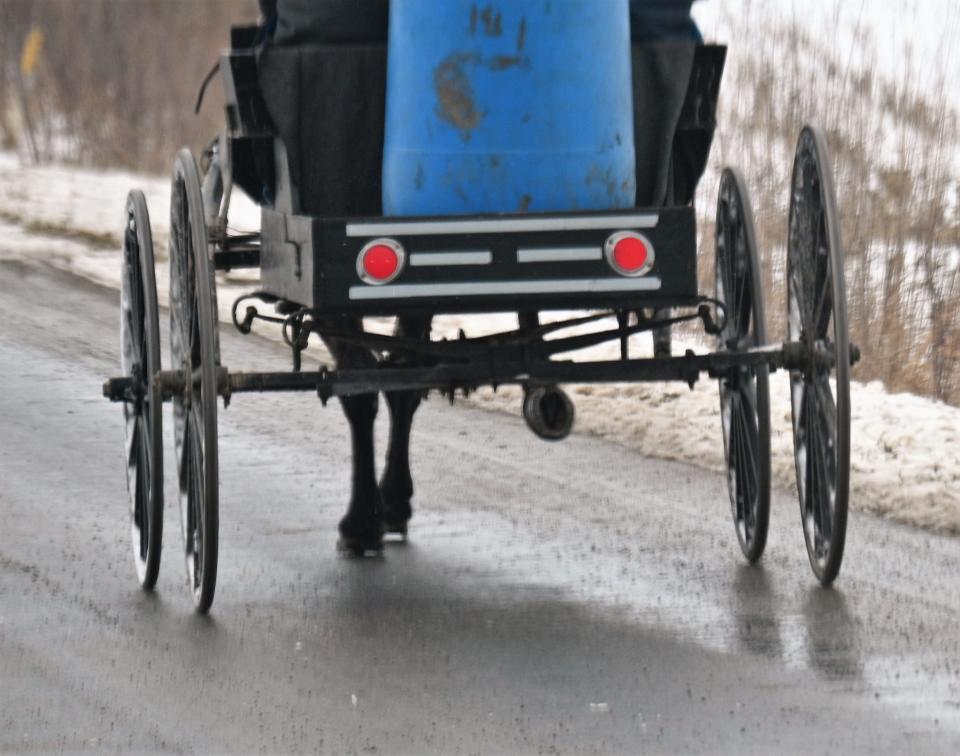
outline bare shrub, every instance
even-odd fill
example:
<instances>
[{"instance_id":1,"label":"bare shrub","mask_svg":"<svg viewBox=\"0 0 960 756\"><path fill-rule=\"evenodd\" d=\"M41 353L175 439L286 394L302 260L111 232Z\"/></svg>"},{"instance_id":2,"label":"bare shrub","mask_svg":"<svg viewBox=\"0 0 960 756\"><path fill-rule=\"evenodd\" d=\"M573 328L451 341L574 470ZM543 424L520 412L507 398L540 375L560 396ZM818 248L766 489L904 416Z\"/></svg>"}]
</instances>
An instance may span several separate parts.
<instances>
[{"instance_id":1,"label":"bare shrub","mask_svg":"<svg viewBox=\"0 0 960 756\"><path fill-rule=\"evenodd\" d=\"M256 0L0 0L0 46L1 82L13 82L23 77L18 63L23 42L30 30L38 27L44 34L43 52L35 72L25 84L41 159L54 157L97 166L125 166L165 172L177 148L184 143L198 146L222 128L222 114L214 101L196 118L192 111L199 84L229 40L229 24L257 19ZM5 139L13 140L12 130L25 128L21 118L9 116L21 110L7 86L0 85L0 108Z\"/></svg>"},{"instance_id":2,"label":"bare shrub","mask_svg":"<svg viewBox=\"0 0 960 756\"><path fill-rule=\"evenodd\" d=\"M748 37L730 40L730 63L723 86L719 127L710 172L701 186L698 202L704 232L702 286L712 290L712 218L718 170L724 164L740 164L751 185L759 233L772 340L785 334L785 247L790 173L795 142L803 123L813 122L825 129L833 154L846 254L851 336L864 353L855 375L859 380L881 380L890 390L908 390L960 405L960 232L956 176L960 129L957 115L947 100L943 81L937 86L922 85L917 71L909 66L899 79L878 74L876 48L866 34L857 39L859 64L854 67L823 39L806 33L796 24L767 17L759 32L753 25Z\"/></svg>"}]
</instances>

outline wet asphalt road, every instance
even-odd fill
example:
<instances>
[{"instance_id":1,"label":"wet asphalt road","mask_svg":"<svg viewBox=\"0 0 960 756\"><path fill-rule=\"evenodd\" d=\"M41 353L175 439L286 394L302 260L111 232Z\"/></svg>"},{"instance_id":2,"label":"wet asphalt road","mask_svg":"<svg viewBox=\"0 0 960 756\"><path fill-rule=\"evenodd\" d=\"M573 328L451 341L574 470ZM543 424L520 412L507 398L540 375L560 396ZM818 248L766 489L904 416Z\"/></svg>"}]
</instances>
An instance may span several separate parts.
<instances>
[{"instance_id":1,"label":"wet asphalt road","mask_svg":"<svg viewBox=\"0 0 960 756\"><path fill-rule=\"evenodd\" d=\"M192 615L180 549L167 418L167 510L161 577L155 595L137 590L129 545L120 410L99 397L102 378L117 371L118 295L43 268L0 262L0 751L318 751L327 753L646 752L960 752L960 542L853 515L844 569L835 590L819 590L809 574L793 497L776 496L768 553L759 569L742 565L721 478L683 465L644 459L630 451L582 436L554 446L534 439L519 419L428 401L414 428L415 517L409 544L389 547L383 559L358 561L335 556L335 527L349 492L347 428L335 401L324 411L312 396L237 397L221 418L221 552L218 591L211 618ZM223 329L224 363L234 369L284 368L288 356L278 345Z\"/></svg>"}]
</instances>

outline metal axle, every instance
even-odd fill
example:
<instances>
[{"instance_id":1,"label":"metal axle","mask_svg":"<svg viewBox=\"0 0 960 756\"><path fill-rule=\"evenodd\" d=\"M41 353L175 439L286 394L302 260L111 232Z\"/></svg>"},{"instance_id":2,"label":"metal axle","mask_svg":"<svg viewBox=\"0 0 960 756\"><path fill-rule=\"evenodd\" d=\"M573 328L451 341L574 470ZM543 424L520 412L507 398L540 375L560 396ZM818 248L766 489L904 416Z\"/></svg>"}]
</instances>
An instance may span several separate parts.
<instances>
[{"instance_id":1,"label":"metal axle","mask_svg":"<svg viewBox=\"0 0 960 756\"><path fill-rule=\"evenodd\" d=\"M683 381L691 386L705 373L711 378L719 378L739 368L767 365L771 370L807 370L813 364L829 369L836 358L827 351L816 353L812 362L807 347L802 341L738 352L721 352L699 355L689 352L684 356L590 362L538 360L496 360L492 350L489 361L405 367L384 366L370 369L328 370L297 372L229 372L224 366L218 369L218 394L228 400L235 393L258 393L314 390L324 401L331 397L403 390L438 390L442 391L500 385ZM103 386L103 395L114 402L135 401L136 383L130 376L108 379ZM186 380L183 371L160 371L155 381L165 402L185 392ZM851 364L859 360L859 349L851 347Z\"/></svg>"}]
</instances>

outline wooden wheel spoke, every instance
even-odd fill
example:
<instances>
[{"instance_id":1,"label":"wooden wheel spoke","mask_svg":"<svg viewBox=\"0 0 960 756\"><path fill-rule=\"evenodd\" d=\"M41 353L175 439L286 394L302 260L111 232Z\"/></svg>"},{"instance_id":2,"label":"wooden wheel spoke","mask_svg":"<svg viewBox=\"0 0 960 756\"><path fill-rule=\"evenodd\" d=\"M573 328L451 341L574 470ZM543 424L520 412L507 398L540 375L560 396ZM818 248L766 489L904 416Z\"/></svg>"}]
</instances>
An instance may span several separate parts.
<instances>
[{"instance_id":1,"label":"wooden wheel spoke","mask_svg":"<svg viewBox=\"0 0 960 756\"><path fill-rule=\"evenodd\" d=\"M192 414L187 411L184 418L181 437L178 451L178 469L179 487L182 495L187 494L189 490L190 483L189 479L190 457L190 452L192 441L192 437L195 432Z\"/></svg>"},{"instance_id":2,"label":"wooden wheel spoke","mask_svg":"<svg viewBox=\"0 0 960 756\"><path fill-rule=\"evenodd\" d=\"M743 523L745 536L749 539L752 528L752 489L749 472L747 468L747 459L750 454L750 444L742 420L742 410L738 409L734 425L736 429L738 440L738 452L735 464L737 469L738 489L738 517Z\"/></svg>"},{"instance_id":3,"label":"wooden wheel spoke","mask_svg":"<svg viewBox=\"0 0 960 756\"><path fill-rule=\"evenodd\" d=\"M814 292L814 296L812 304L813 312L810 323L815 338L823 338L826 333L833 307L832 296L832 275L830 270L828 253L824 250L825 220L821 209L819 219L817 223L816 242L814 249L814 256L815 264L812 277L812 288Z\"/></svg>"},{"instance_id":4,"label":"wooden wheel spoke","mask_svg":"<svg viewBox=\"0 0 960 756\"><path fill-rule=\"evenodd\" d=\"M132 518L136 518L139 503L140 480L142 473L140 465L142 461L140 437L142 433L141 420L139 414L131 413L127 419L127 425L125 443L128 491L130 499L130 514Z\"/></svg>"},{"instance_id":5,"label":"wooden wheel spoke","mask_svg":"<svg viewBox=\"0 0 960 756\"><path fill-rule=\"evenodd\" d=\"M753 310L753 300L752 283L750 280L749 274L745 271L742 277L742 283L740 293L739 327L738 336L741 340L748 338L750 334L751 318L751 314Z\"/></svg>"},{"instance_id":6,"label":"wooden wheel spoke","mask_svg":"<svg viewBox=\"0 0 960 756\"><path fill-rule=\"evenodd\" d=\"M802 272L796 265L790 271L788 285L796 303L796 308L800 318L800 322L801 330L807 334L811 334L812 313L808 303Z\"/></svg>"},{"instance_id":7,"label":"wooden wheel spoke","mask_svg":"<svg viewBox=\"0 0 960 756\"><path fill-rule=\"evenodd\" d=\"M811 418L814 425L812 435L814 439L813 448L813 463L816 474L817 487L815 492L818 515L818 526L821 542L821 549L825 552L829 549L832 527L830 471L822 432L823 428L820 418L820 411L814 398Z\"/></svg>"},{"instance_id":8,"label":"wooden wheel spoke","mask_svg":"<svg viewBox=\"0 0 960 756\"><path fill-rule=\"evenodd\" d=\"M141 338L140 348L138 355L141 379L141 385L144 391L145 397L148 388L150 379L149 370L150 361L148 353L148 343L146 338Z\"/></svg>"},{"instance_id":9,"label":"wooden wheel spoke","mask_svg":"<svg viewBox=\"0 0 960 756\"><path fill-rule=\"evenodd\" d=\"M191 430L186 451L187 460L185 468L186 476L186 499L187 509L186 514L185 547L188 557L196 553L198 548L195 538L198 509L200 505L199 499L201 495L199 480L200 472L200 455L197 449L197 430L194 425L192 418L190 424Z\"/></svg>"},{"instance_id":10,"label":"wooden wheel spoke","mask_svg":"<svg viewBox=\"0 0 960 756\"><path fill-rule=\"evenodd\" d=\"M811 404L809 392L805 391L803 401L802 433L805 450L806 478L804 502L806 516L812 517L816 526L817 514L815 510L816 485L814 461L815 451L813 447L815 440L812 430L811 409Z\"/></svg>"},{"instance_id":11,"label":"wooden wheel spoke","mask_svg":"<svg viewBox=\"0 0 960 756\"><path fill-rule=\"evenodd\" d=\"M752 511L757 494L759 477L757 462L758 452L757 431L753 415L749 415L741 403L740 418L741 433L743 441L743 451L741 465L744 471L745 483L744 489L746 502L752 518Z\"/></svg>"},{"instance_id":12,"label":"wooden wheel spoke","mask_svg":"<svg viewBox=\"0 0 960 756\"><path fill-rule=\"evenodd\" d=\"M140 262L139 255L134 254L131 249L131 254L125 255L128 261L126 275L128 291L127 304L125 314L133 347L132 352L137 355L141 355L144 339L143 329L144 315L142 285L139 279L139 268Z\"/></svg>"},{"instance_id":13,"label":"wooden wheel spoke","mask_svg":"<svg viewBox=\"0 0 960 756\"><path fill-rule=\"evenodd\" d=\"M750 274L746 264L744 250L736 249L737 254L733 261L734 271L736 278L736 292L735 303L736 311L737 339L743 339L749 332L752 307L753 303L750 297Z\"/></svg>"},{"instance_id":14,"label":"wooden wheel spoke","mask_svg":"<svg viewBox=\"0 0 960 756\"><path fill-rule=\"evenodd\" d=\"M749 326L749 312L750 302L746 299L748 273L743 269L743 260L745 253L743 247L744 241L741 228L737 227L736 237L731 246L729 260L730 274L732 281L732 287L733 297L731 303L731 309L735 316L734 324L736 338L741 340Z\"/></svg>"},{"instance_id":15,"label":"wooden wheel spoke","mask_svg":"<svg viewBox=\"0 0 960 756\"><path fill-rule=\"evenodd\" d=\"M738 411L735 407L736 401L736 393L731 395L730 441L729 462L732 466L732 472L727 472L732 475L735 488L733 495L735 510L735 515L738 522L743 522L744 516L740 460L742 456L742 447L741 430L737 419Z\"/></svg>"},{"instance_id":16,"label":"wooden wheel spoke","mask_svg":"<svg viewBox=\"0 0 960 756\"><path fill-rule=\"evenodd\" d=\"M746 456L749 463L749 470L751 477L751 482L755 482L758 478L758 473L756 461L758 456L757 441L758 432L755 421L755 410L746 391L741 391L740 417L748 452Z\"/></svg>"},{"instance_id":17,"label":"wooden wheel spoke","mask_svg":"<svg viewBox=\"0 0 960 756\"><path fill-rule=\"evenodd\" d=\"M198 585L202 571L203 549L203 517L205 489L203 477L203 452L200 440L202 435L198 430L192 435L190 449L190 471L189 475L190 487L188 494L189 512L187 533L188 555L193 561L193 589Z\"/></svg>"},{"instance_id":18,"label":"wooden wheel spoke","mask_svg":"<svg viewBox=\"0 0 960 756\"><path fill-rule=\"evenodd\" d=\"M173 349L182 353L189 343L190 324L184 307L185 293L183 289L184 285L183 271L173 271L171 283L171 311L174 328L171 333L171 340Z\"/></svg>"},{"instance_id":19,"label":"wooden wheel spoke","mask_svg":"<svg viewBox=\"0 0 960 756\"><path fill-rule=\"evenodd\" d=\"M830 389L828 377L824 375L818 378L814 383L814 391L817 397L817 405L822 422L829 436L831 442L831 446L835 446L837 434L837 410L833 395Z\"/></svg>"},{"instance_id":20,"label":"wooden wheel spoke","mask_svg":"<svg viewBox=\"0 0 960 756\"><path fill-rule=\"evenodd\" d=\"M803 501L805 514L811 517L815 516L812 505L813 478L811 439L811 423L810 400L806 382L802 383L803 391L801 402L801 416L799 420L799 426L798 439L804 450L805 469L804 474Z\"/></svg>"},{"instance_id":21,"label":"wooden wheel spoke","mask_svg":"<svg viewBox=\"0 0 960 756\"><path fill-rule=\"evenodd\" d=\"M141 430L141 417L139 413L135 412L130 407L127 419L126 450L126 458L128 466L132 466L136 460L136 456Z\"/></svg>"},{"instance_id":22,"label":"wooden wheel spoke","mask_svg":"<svg viewBox=\"0 0 960 756\"><path fill-rule=\"evenodd\" d=\"M148 423L142 415L139 419L137 433L137 452L140 456L139 458L143 464L148 466L151 458L151 448L150 433ZM145 472L149 472L148 467L144 467Z\"/></svg>"},{"instance_id":23,"label":"wooden wheel spoke","mask_svg":"<svg viewBox=\"0 0 960 756\"><path fill-rule=\"evenodd\" d=\"M805 392L806 387L799 374L795 373L791 375L791 408L793 420L795 459L797 466L797 480L802 510L805 505L806 495L806 488L805 465L803 471L800 470L800 455L806 447L805 430L805 409L806 405Z\"/></svg>"},{"instance_id":24,"label":"wooden wheel spoke","mask_svg":"<svg viewBox=\"0 0 960 756\"><path fill-rule=\"evenodd\" d=\"M720 260L717 262L721 269L724 290L723 294L727 308L728 322L732 324L734 313L733 297L735 298L735 284L732 261L734 250L733 232L732 225L727 217L721 232L723 241ZM725 206L728 214L730 206L728 201Z\"/></svg>"},{"instance_id":25,"label":"wooden wheel spoke","mask_svg":"<svg viewBox=\"0 0 960 756\"><path fill-rule=\"evenodd\" d=\"M200 393L198 390L195 395L193 404L191 408L191 417L194 428L195 436L195 440L198 448L201 454L203 453L204 435L203 431L204 427L204 420L202 412L198 405L200 402Z\"/></svg>"},{"instance_id":26,"label":"wooden wheel spoke","mask_svg":"<svg viewBox=\"0 0 960 756\"><path fill-rule=\"evenodd\" d=\"M145 353L144 355L145 345L143 335L141 331L142 327L142 317L138 318L135 314L133 307L127 310L125 314L130 341L129 357L131 358L130 373L132 374L146 364Z\"/></svg>"},{"instance_id":27,"label":"wooden wheel spoke","mask_svg":"<svg viewBox=\"0 0 960 756\"><path fill-rule=\"evenodd\" d=\"M140 532L140 558L146 558L149 546L150 528L150 519L148 510L152 491L150 458L148 445L145 439L150 434L143 434L144 440L140 447L141 456L140 465L140 473L138 477L138 489L137 506L138 512L135 513L135 520Z\"/></svg>"},{"instance_id":28,"label":"wooden wheel spoke","mask_svg":"<svg viewBox=\"0 0 960 756\"><path fill-rule=\"evenodd\" d=\"M736 227L731 217L726 229L727 237L725 265L728 284L727 290L728 302L732 322L739 326L736 318L739 314L739 283L737 279L736 265L738 236ZM734 212L732 202L728 206L728 210L732 216Z\"/></svg>"},{"instance_id":29,"label":"wooden wheel spoke","mask_svg":"<svg viewBox=\"0 0 960 756\"><path fill-rule=\"evenodd\" d=\"M201 359L200 349L201 351L199 319L198 315L199 308L196 296L196 289L193 290L193 300L190 307L193 326L190 332L190 339L187 346L196 365Z\"/></svg>"},{"instance_id":30,"label":"wooden wheel spoke","mask_svg":"<svg viewBox=\"0 0 960 756\"><path fill-rule=\"evenodd\" d=\"M811 321L813 328L812 332L816 338L823 338L828 332L829 325L832 314L833 305L832 296L832 282L828 272L824 277L819 287L815 308Z\"/></svg>"},{"instance_id":31,"label":"wooden wheel spoke","mask_svg":"<svg viewBox=\"0 0 960 756\"><path fill-rule=\"evenodd\" d=\"M815 534L822 541L822 502L821 469L819 464L819 445L820 441L815 418L815 405L812 395L808 393L807 429L808 447L808 457L811 474L810 491L810 507L814 516ZM822 547L822 543L818 543L818 550Z\"/></svg>"},{"instance_id":32,"label":"wooden wheel spoke","mask_svg":"<svg viewBox=\"0 0 960 756\"><path fill-rule=\"evenodd\" d=\"M140 506L141 510L139 524L141 532L141 555L145 558L147 554L151 527L151 519L149 509L153 500L157 506L153 480L153 465L154 453L152 431L150 422L144 421L141 427L141 444L140 481L141 491Z\"/></svg>"}]
</instances>

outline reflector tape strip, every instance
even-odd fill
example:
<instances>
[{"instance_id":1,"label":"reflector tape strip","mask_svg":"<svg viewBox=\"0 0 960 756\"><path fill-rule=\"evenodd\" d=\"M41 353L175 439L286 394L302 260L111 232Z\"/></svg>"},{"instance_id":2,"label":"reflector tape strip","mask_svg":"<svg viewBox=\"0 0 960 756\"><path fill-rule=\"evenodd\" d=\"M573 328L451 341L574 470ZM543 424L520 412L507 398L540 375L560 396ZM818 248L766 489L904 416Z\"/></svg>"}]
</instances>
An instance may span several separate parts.
<instances>
[{"instance_id":1,"label":"reflector tape strip","mask_svg":"<svg viewBox=\"0 0 960 756\"><path fill-rule=\"evenodd\" d=\"M469 282L449 284L399 284L380 286L354 286L349 289L349 299L354 300L370 300L468 296L500 296L504 295L570 293L581 294L621 292L658 291L662 284L660 278L655 275L643 278L617 278L487 282Z\"/></svg>"},{"instance_id":2,"label":"reflector tape strip","mask_svg":"<svg viewBox=\"0 0 960 756\"><path fill-rule=\"evenodd\" d=\"M480 251L448 252L414 253L410 255L410 265L415 267L422 266L448 266L471 265L490 265L493 259L492 252L487 250Z\"/></svg>"},{"instance_id":3,"label":"reflector tape strip","mask_svg":"<svg viewBox=\"0 0 960 756\"><path fill-rule=\"evenodd\" d=\"M371 223L347 223L345 231L347 237L400 236L425 236L449 234L478 234L594 230L647 229L656 227L659 219L658 213L606 216L589 216L546 218L515 218L464 220L377 222Z\"/></svg>"},{"instance_id":4,"label":"reflector tape strip","mask_svg":"<svg viewBox=\"0 0 960 756\"><path fill-rule=\"evenodd\" d=\"M534 248L522 248L517 250L517 261L521 263L562 262L602 260L603 254L601 247Z\"/></svg>"}]
</instances>

